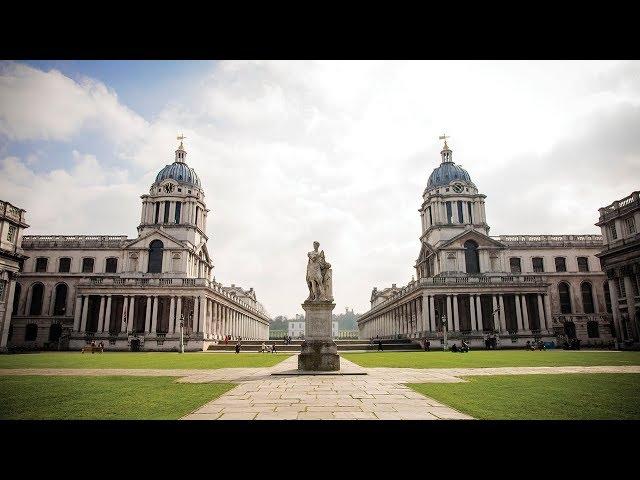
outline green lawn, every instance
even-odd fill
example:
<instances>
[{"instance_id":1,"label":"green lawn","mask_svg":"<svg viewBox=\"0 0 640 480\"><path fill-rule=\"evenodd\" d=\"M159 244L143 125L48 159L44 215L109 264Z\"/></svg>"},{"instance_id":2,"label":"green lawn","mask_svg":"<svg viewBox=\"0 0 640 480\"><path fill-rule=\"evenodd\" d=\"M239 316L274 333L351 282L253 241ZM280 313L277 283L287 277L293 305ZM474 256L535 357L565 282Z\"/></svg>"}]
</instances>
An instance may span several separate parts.
<instances>
[{"instance_id":1,"label":"green lawn","mask_svg":"<svg viewBox=\"0 0 640 480\"><path fill-rule=\"evenodd\" d=\"M103 377L5 376L0 378L0 419L173 419L177 419L189 413L198 407L223 394L236 385L228 383L208 383L198 384L176 383L174 377L121 377L115 376Z\"/></svg>"},{"instance_id":2,"label":"green lawn","mask_svg":"<svg viewBox=\"0 0 640 480\"><path fill-rule=\"evenodd\" d=\"M640 365L640 352L575 351L553 350L542 351L508 350L488 351L482 350L465 353L458 353L437 351L425 352L420 351L410 352L390 352L340 353L344 358L364 367L438 368L537 366L590 366L605 365L609 366L626 365Z\"/></svg>"},{"instance_id":3,"label":"green lawn","mask_svg":"<svg viewBox=\"0 0 640 480\"><path fill-rule=\"evenodd\" d=\"M564 420L640 420L640 374L554 374L552 375L529 375L474 377L466 377L467 383L441 384L412 384L408 385L414 390L479 419Z\"/></svg>"},{"instance_id":4,"label":"green lawn","mask_svg":"<svg viewBox=\"0 0 640 480\"><path fill-rule=\"evenodd\" d=\"M116 368L139 369L210 369L244 367L269 367L275 365L288 358L291 354L229 353L201 353L195 352L182 354L175 352L107 352L100 354L94 354L75 352L45 352L39 353L0 355L0 368Z\"/></svg>"}]
</instances>

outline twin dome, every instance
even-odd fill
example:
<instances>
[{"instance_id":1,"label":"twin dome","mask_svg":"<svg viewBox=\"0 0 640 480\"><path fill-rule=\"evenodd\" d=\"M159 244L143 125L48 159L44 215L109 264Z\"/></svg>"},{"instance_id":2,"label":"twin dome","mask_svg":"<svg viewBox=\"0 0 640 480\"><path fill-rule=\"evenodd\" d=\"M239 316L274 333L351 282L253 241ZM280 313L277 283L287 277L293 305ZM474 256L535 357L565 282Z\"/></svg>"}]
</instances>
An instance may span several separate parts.
<instances>
[{"instance_id":1,"label":"twin dome","mask_svg":"<svg viewBox=\"0 0 640 480\"><path fill-rule=\"evenodd\" d=\"M201 183L194 169L187 166L185 163L177 161L170 165L166 165L157 175L155 183L159 183L166 179L172 179L179 183L187 184L201 188Z\"/></svg>"}]
</instances>

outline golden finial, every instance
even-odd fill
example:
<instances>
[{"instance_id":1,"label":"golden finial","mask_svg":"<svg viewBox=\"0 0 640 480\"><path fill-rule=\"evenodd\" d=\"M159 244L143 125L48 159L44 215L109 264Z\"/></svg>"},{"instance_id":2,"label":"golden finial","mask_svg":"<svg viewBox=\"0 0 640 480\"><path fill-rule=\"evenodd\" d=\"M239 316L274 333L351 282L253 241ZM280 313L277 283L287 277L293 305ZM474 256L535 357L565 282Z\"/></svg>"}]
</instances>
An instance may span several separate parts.
<instances>
[{"instance_id":1,"label":"golden finial","mask_svg":"<svg viewBox=\"0 0 640 480\"><path fill-rule=\"evenodd\" d=\"M442 135L438 137L440 138L438 139L446 141L444 143L444 148L442 149L448 149L448 147L446 139L451 137L444 134Z\"/></svg>"}]
</instances>

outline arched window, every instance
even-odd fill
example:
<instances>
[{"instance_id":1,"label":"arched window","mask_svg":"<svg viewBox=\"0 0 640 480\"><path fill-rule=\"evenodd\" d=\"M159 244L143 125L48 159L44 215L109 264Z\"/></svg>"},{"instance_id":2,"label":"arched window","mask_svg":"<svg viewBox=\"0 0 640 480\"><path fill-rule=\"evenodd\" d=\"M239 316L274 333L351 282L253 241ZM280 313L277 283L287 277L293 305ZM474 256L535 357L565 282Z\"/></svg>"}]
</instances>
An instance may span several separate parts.
<instances>
[{"instance_id":1,"label":"arched window","mask_svg":"<svg viewBox=\"0 0 640 480\"><path fill-rule=\"evenodd\" d=\"M16 282L12 310L12 315L17 315L21 292L21 284L17 283Z\"/></svg>"},{"instance_id":2,"label":"arched window","mask_svg":"<svg viewBox=\"0 0 640 480\"><path fill-rule=\"evenodd\" d=\"M148 268L148 273L161 273L162 271L163 246L163 242L159 240L155 240L150 243L149 253Z\"/></svg>"},{"instance_id":3,"label":"arched window","mask_svg":"<svg viewBox=\"0 0 640 480\"><path fill-rule=\"evenodd\" d=\"M118 259L116 258L107 258L106 261L106 265L105 272L108 273L116 273L117 271L117 267Z\"/></svg>"},{"instance_id":4,"label":"arched window","mask_svg":"<svg viewBox=\"0 0 640 480\"><path fill-rule=\"evenodd\" d=\"M44 287L42 283L37 283L33 285L32 290L31 302L29 311L29 315L41 315L42 311L43 297L44 291Z\"/></svg>"},{"instance_id":5,"label":"arched window","mask_svg":"<svg viewBox=\"0 0 640 480\"><path fill-rule=\"evenodd\" d=\"M65 315L66 311L66 307L67 295L68 289L66 284L62 283L57 285L55 291L54 310L53 315L56 316Z\"/></svg>"},{"instance_id":6,"label":"arched window","mask_svg":"<svg viewBox=\"0 0 640 480\"><path fill-rule=\"evenodd\" d=\"M35 323L31 323L26 325L25 332L25 341L35 341L37 337L37 332L38 328L36 324Z\"/></svg>"},{"instance_id":7,"label":"arched window","mask_svg":"<svg viewBox=\"0 0 640 480\"><path fill-rule=\"evenodd\" d=\"M474 240L469 240L464 243L465 252L465 256L466 272L470 274L475 273L480 273L479 260L478 245Z\"/></svg>"},{"instance_id":8,"label":"arched window","mask_svg":"<svg viewBox=\"0 0 640 480\"><path fill-rule=\"evenodd\" d=\"M572 313L571 301L569 285L563 282L558 284L558 288L560 303L561 314L568 314Z\"/></svg>"},{"instance_id":9,"label":"arched window","mask_svg":"<svg viewBox=\"0 0 640 480\"><path fill-rule=\"evenodd\" d=\"M610 294L609 286L607 281L605 281L603 285L604 292L605 298L606 309L607 313L612 313L611 299Z\"/></svg>"},{"instance_id":10,"label":"arched window","mask_svg":"<svg viewBox=\"0 0 640 480\"><path fill-rule=\"evenodd\" d=\"M582 301L584 313L594 313L594 303L593 298L592 287L589 282L583 282L581 285L581 291Z\"/></svg>"}]
</instances>

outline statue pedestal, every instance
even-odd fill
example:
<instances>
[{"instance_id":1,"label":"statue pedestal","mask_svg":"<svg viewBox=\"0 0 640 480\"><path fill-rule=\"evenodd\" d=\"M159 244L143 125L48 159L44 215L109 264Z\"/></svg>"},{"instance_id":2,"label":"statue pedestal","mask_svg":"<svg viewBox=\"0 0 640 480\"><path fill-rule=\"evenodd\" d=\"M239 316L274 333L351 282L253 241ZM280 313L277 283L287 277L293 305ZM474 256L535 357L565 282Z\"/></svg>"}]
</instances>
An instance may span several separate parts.
<instances>
[{"instance_id":1,"label":"statue pedestal","mask_svg":"<svg viewBox=\"0 0 640 480\"><path fill-rule=\"evenodd\" d=\"M301 352L298 357L298 369L304 371L340 371L340 362L336 344L332 339L332 311L336 305L330 301L306 301L302 305L305 312L305 340L302 345Z\"/></svg>"}]
</instances>

